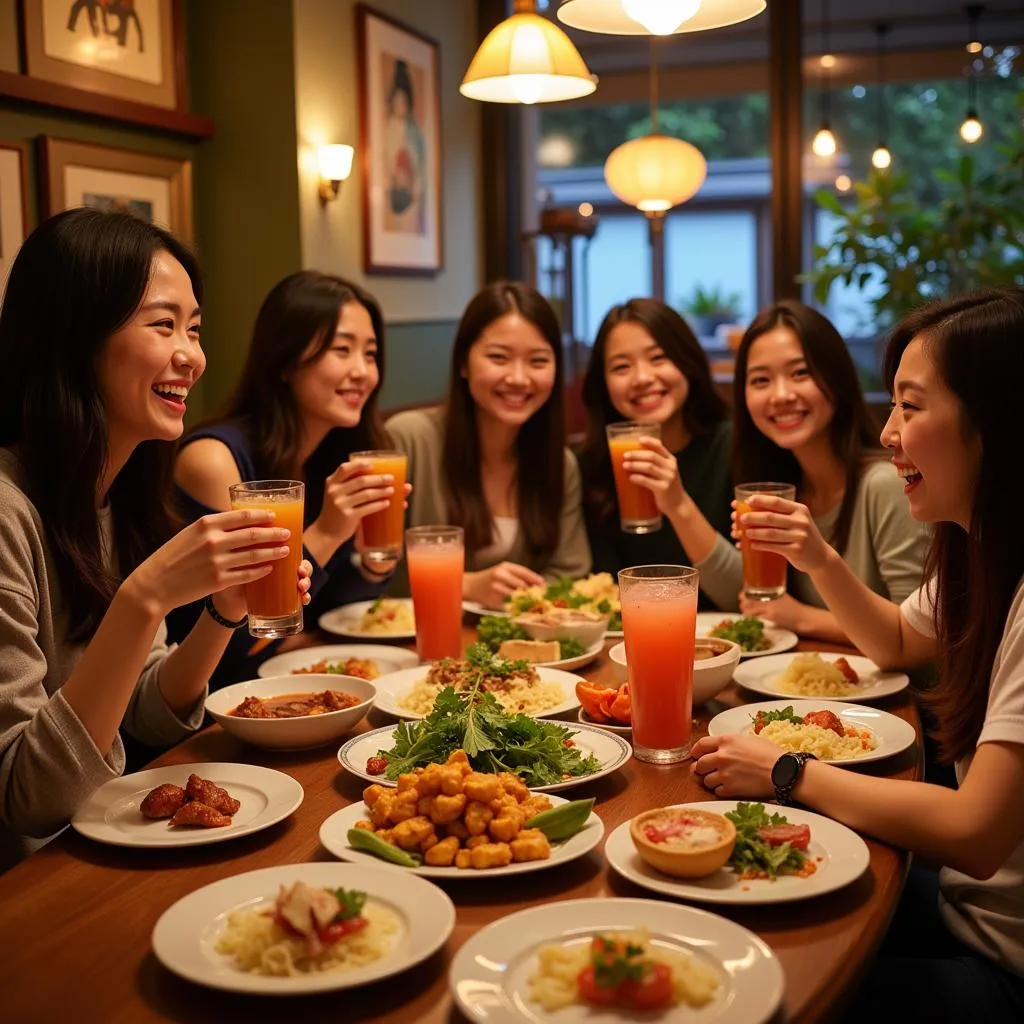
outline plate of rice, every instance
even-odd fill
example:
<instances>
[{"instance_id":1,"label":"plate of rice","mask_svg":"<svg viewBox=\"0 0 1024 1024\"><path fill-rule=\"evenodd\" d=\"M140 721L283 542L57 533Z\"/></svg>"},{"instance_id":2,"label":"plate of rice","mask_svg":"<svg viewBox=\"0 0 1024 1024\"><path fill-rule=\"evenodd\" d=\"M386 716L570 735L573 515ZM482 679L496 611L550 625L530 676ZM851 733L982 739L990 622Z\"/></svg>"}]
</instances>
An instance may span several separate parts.
<instances>
[{"instance_id":1,"label":"plate of rice","mask_svg":"<svg viewBox=\"0 0 1024 1024\"><path fill-rule=\"evenodd\" d=\"M913 746L916 741L916 733L912 725L892 714L865 706L829 700L776 700L731 708L715 716L708 725L709 735L738 734L757 734L787 751L812 753L826 763L844 765L881 760Z\"/></svg>"},{"instance_id":2,"label":"plate of rice","mask_svg":"<svg viewBox=\"0 0 1024 1024\"><path fill-rule=\"evenodd\" d=\"M376 708L396 717L411 720L423 718L430 712L437 696L445 686L453 686L458 693L469 688L475 675L463 660L443 659L428 666L406 669L382 676L374 681L377 688ZM502 706L511 713L521 713L531 717L548 717L575 710L579 705L575 687L582 677L561 670L527 666L504 675L485 678L482 688L491 692Z\"/></svg>"},{"instance_id":3,"label":"plate of rice","mask_svg":"<svg viewBox=\"0 0 1024 1024\"><path fill-rule=\"evenodd\" d=\"M309 673L349 675L375 680L380 676L419 664L419 658L415 653L392 646L366 644L362 645L335 645L317 646L292 650L270 658L259 666L256 674L262 678L293 674L300 675Z\"/></svg>"},{"instance_id":4,"label":"plate of rice","mask_svg":"<svg viewBox=\"0 0 1024 1024\"><path fill-rule=\"evenodd\" d=\"M734 673L735 681L750 690L774 697L819 698L830 700L858 702L876 700L898 693L908 685L910 679L905 673L884 671L872 661L860 656L813 652L779 654L740 662Z\"/></svg>"},{"instance_id":5,"label":"plate of rice","mask_svg":"<svg viewBox=\"0 0 1024 1024\"><path fill-rule=\"evenodd\" d=\"M157 921L152 937L153 953L173 973L200 985L233 992L278 995L298 995L349 988L373 982L405 970L429 957L446 942L455 924L455 908L447 894L426 880L382 866L325 862L277 866L228 877L197 890L174 903ZM362 928L340 938L311 943L282 927L272 915L283 893L300 882L313 889L345 890L366 895L360 914L367 919Z\"/></svg>"},{"instance_id":6,"label":"plate of rice","mask_svg":"<svg viewBox=\"0 0 1024 1024\"><path fill-rule=\"evenodd\" d=\"M352 638L382 640L415 640L415 622L411 598L380 598L373 601L364 601L338 607L321 615L318 621L319 628L329 633Z\"/></svg>"}]
</instances>

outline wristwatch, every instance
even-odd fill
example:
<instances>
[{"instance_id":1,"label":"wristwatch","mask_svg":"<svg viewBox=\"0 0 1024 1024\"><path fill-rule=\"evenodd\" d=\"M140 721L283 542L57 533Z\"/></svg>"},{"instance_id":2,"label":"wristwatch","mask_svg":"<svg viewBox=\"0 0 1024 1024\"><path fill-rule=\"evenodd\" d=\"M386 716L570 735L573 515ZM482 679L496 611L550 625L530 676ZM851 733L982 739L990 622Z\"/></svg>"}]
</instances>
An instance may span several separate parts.
<instances>
[{"instance_id":1,"label":"wristwatch","mask_svg":"<svg viewBox=\"0 0 1024 1024\"><path fill-rule=\"evenodd\" d=\"M816 759L815 754L800 752L785 752L776 760L771 772L771 780L775 789L776 801L781 805L788 805L791 801L792 792L803 770L805 763L809 760Z\"/></svg>"}]
</instances>

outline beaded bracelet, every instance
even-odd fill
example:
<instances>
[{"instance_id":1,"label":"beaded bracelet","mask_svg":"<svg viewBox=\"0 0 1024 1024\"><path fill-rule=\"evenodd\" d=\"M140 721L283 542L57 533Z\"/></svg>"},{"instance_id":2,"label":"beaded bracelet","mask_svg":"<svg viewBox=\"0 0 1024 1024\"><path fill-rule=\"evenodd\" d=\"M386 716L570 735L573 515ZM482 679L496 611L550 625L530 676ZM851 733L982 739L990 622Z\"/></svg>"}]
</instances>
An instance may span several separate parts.
<instances>
[{"instance_id":1,"label":"beaded bracelet","mask_svg":"<svg viewBox=\"0 0 1024 1024\"><path fill-rule=\"evenodd\" d=\"M243 616L242 618L236 621L229 620L218 611L213 602L212 595L208 595L205 599L204 606L206 611L213 619L213 620L226 629L235 630L246 625L248 620L248 615Z\"/></svg>"}]
</instances>

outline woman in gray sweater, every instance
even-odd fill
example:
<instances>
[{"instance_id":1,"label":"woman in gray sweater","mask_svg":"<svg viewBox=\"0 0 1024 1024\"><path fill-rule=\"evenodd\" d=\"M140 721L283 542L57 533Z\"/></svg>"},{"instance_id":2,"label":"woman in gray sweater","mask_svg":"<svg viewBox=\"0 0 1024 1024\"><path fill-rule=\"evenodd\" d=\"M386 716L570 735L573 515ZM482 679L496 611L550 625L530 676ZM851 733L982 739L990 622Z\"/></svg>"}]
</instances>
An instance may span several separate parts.
<instances>
[{"instance_id":1,"label":"woman in gray sweater","mask_svg":"<svg viewBox=\"0 0 1024 1024\"><path fill-rule=\"evenodd\" d=\"M120 725L143 742L167 745L200 725L207 680L246 612L244 584L271 572L270 562L286 554L287 531L275 528L269 515L249 509L207 516L175 535L165 504L169 491L172 444L181 434L187 394L206 366L199 340L201 283L195 258L172 236L133 217L80 208L44 221L24 243L12 267L0 316L0 608L0 869L67 822L92 791L124 770ZM167 648L163 618L171 608L205 597L208 611L178 647ZM306 565L298 588L308 589Z\"/></svg>"}]
</instances>

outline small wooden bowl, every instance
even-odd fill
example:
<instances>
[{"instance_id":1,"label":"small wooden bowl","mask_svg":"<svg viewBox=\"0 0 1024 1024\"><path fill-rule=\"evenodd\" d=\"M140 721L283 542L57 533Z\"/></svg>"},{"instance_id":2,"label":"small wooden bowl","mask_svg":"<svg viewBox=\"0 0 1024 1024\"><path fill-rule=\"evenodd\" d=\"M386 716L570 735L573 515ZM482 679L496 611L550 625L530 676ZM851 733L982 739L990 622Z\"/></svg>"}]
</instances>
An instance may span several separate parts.
<instances>
[{"instance_id":1,"label":"small wooden bowl","mask_svg":"<svg viewBox=\"0 0 1024 1024\"><path fill-rule=\"evenodd\" d=\"M732 822L720 814L683 805L646 810L630 821L630 836L640 857L654 868L673 877L688 878L700 878L714 873L728 861L735 845L736 831ZM713 827L722 835L718 842L689 849L669 848L666 844L651 842L644 833L644 827L657 818L664 818L684 815Z\"/></svg>"}]
</instances>

